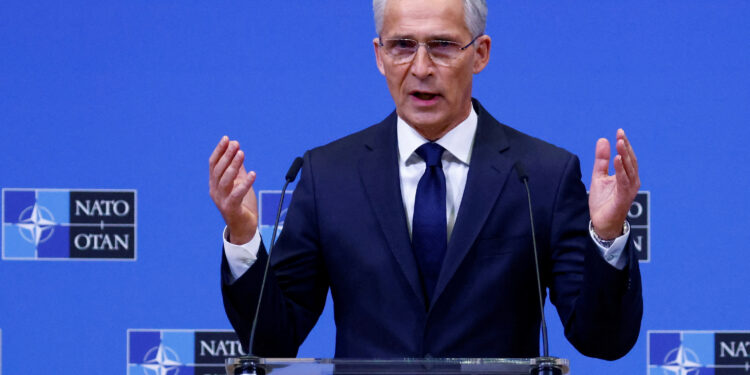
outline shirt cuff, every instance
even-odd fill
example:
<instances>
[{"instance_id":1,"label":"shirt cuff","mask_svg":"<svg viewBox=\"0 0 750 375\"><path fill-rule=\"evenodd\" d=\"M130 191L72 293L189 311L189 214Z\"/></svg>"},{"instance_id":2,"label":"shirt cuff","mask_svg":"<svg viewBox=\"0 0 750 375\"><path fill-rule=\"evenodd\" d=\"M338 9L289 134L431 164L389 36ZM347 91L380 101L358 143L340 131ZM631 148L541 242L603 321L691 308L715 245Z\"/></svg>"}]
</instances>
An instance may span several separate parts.
<instances>
[{"instance_id":1,"label":"shirt cuff","mask_svg":"<svg viewBox=\"0 0 750 375\"><path fill-rule=\"evenodd\" d=\"M627 244L630 230L630 225L626 220L624 223L622 235L610 241L603 241L597 236L593 228L593 225L590 220L589 227L589 232L592 239L600 250L602 255L606 261L614 267L620 270L624 269L627 264L628 257L626 255L624 250Z\"/></svg>"},{"instance_id":2,"label":"shirt cuff","mask_svg":"<svg viewBox=\"0 0 750 375\"><path fill-rule=\"evenodd\" d=\"M225 227L223 233L223 242L224 250L232 278L230 284L240 277L255 263L260 246L261 237L260 237L258 229L252 239L248 243L240 245L233 244L228 241L229 237L229 232L228 227Z\"/></svg>"}]
</instances>

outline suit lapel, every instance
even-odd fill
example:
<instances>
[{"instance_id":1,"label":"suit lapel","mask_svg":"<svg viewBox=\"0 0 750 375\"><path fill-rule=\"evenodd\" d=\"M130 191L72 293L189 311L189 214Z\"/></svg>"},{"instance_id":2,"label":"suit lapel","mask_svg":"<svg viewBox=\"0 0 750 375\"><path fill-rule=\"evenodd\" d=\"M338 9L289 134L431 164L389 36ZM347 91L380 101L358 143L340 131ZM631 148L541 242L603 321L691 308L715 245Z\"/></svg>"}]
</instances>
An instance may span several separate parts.
<instances>
[{"instance_id":1,"label":"suit lapel","mask_svg":"<svg viewBox=\"0 0 750 375\"><path fill-rule=\"evenodd\" d=\"M379 133L365 145L367 149L359 164L359 173L367 195L384 236L395 258L417 297L424 307L425 302L418 270L411 246L400 187L396 126L396 113L394 112L377 126Z\"/></svg>"},{"instance_id":2,"label":"suit lapel","mask_svg":"<svg viewBox=\"0 0 750 375\"><path fill-rule=\"evenodd\" d=\"M509 147L506 137L499 123L484 110L476 101L475 106L478 116L478 122L467 180L457 218L447 249L431 305L438 299L473 244L490 213L512 169L513 162L501 153Z\"/></svg>"}]
</instances>

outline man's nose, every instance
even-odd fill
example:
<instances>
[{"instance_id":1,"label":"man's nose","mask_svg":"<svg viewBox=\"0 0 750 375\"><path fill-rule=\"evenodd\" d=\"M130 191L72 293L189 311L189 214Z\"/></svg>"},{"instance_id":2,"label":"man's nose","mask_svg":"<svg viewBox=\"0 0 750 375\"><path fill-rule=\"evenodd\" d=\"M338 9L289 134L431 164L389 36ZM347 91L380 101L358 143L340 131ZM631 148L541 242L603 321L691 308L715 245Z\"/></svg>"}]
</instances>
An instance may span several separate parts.
<instances>
[{"instance_id":1,"label":"man's nose","mask_svg":"<svg viewBox=\"0 0 750 375\"><path fill-rule=\"evenodd\" d=\"M427 50L427 46L423 45L418 45L417 50L413 59L411 66L411 73L419 78L423 78L428 76L431 74L434 67L434 63L431 58Z\"/></svg>"}]
</instances>

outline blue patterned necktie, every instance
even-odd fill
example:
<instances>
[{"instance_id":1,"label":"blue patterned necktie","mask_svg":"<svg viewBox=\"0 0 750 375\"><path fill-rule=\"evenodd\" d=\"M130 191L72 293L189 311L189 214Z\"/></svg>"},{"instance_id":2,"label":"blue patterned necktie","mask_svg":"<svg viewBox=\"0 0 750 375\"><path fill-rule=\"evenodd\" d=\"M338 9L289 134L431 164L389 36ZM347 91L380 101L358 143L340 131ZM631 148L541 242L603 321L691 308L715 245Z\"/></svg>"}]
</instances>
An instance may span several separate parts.
<instances>
[{"instance_id":1,"label":"blue patterned necktie","mask_svg":"<svg viewBox=\"0 0 750 375\"><path fill-rule=\"evenodd\" d=\"M446 195L446 183L441 160L444 148L437 144L430 142L419 147L415 152L426 162L426 169L418 184L414 208L412 231L412 246L418 266L427 302L431 301L447 246Z\"/></svg>"}]
</instances>

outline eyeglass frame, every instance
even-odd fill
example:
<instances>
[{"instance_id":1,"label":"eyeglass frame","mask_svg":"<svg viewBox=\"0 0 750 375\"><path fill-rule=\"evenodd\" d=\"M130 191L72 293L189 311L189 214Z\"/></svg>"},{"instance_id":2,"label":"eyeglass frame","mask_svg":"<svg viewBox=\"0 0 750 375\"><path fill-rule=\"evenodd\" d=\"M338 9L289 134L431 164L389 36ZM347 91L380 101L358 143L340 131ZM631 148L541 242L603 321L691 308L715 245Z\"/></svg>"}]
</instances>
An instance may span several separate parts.
<instances>
[{"instance_id":1,"label":"eyeglass frame","mask_svg":"<svg viewBox=\"0 0 750 375\"><path fill-rule=\"evenodd\" d=\"M406 59L402 62L395 64L405 64L411 62L417 54L420 47L423 46L432 61L439 64L434 58L430 52L430 48L428 47L427 43L434 42L447 42L452 43L456 45L461 45L454 41L437 39L430 40L423 42L418 41L414 39L406 38L394 38L390 39L385 39L386 41L401 40L407 40L412 41L418 43L415 50L408 59ZM463 52L477 41L480 37L485 35L484 33L480 33L480 34L473 38L469 43L464 46L459 48L460 51ZM379 46L384 47L382 35L378 37ZM457 56L449 60L452 61L456 60L459 57ZM392 57L390 53L386 52L386 54Z\"/></svg>"}]
</instances>

